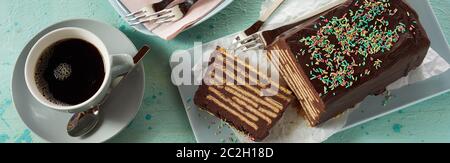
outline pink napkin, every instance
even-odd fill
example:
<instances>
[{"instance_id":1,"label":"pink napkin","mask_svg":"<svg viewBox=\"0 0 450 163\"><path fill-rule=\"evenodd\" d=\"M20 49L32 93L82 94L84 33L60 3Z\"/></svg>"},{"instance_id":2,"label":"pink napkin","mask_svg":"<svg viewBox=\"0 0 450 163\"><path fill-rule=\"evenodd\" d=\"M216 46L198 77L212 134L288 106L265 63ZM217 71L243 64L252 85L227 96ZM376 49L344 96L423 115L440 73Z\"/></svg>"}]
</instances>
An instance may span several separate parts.
<instances>
[{"instance_id":1,"label":"pink napkin","mask_svg":"<svg viewBox=\"0 0 450 163\"><path fill-rule=\"evenodd\" d=\"M170 40L174 38L183 31L190 26L194 24L200 20L209 13L217 7L224 0L199 0L190 10L184 18L176 22L161 24L163 25L157 25L149 23L145 23L144 26L149 30L156 35L166 40ZM161 1L162 0L121 0L121 1L129 11L133 12L141 9L147 4L149 4ZM173 6L183 1L184 0L178 0L173 2L170 6Z\"/></svg>"}]
</instances>

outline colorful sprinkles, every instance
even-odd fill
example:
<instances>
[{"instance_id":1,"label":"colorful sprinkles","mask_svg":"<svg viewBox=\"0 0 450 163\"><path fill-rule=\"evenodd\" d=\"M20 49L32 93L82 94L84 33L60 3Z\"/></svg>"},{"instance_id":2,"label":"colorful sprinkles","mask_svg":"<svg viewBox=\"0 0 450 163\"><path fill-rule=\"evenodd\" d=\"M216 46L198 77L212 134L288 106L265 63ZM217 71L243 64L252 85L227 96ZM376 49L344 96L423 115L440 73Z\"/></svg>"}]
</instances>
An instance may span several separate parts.
<instances>
[{"instance_id":1,"label":"colorful sprinkles","mask_svg":"<svg viewBox=\"0 0 450 163\"><path fill-rule=\"evenodd\" d=\"M357 11L350 10L341 17L336 17L328 18L321 16L320 21L312 26L317 31L316 35L304 37L298 41L306 47L296 54L297 59L308 54L310 61L305 65L312 70L309 72L310 80L319 80L323 85L323 90L319 93L321 97L331 93L335 96L334 90L340 87L349 88L360 79L368 76L372 74L371 70L378 70L382 68L383 62L376 58L388 51L399 41L400 34L410 31L414 32L416 22L409 26L401 22L389 22L384 16L394 16L398 13L398 9L392 8L390 0L355 0L353 3ZM412 14L407 13L408 17Z\"/></svg>"}]
</instances>

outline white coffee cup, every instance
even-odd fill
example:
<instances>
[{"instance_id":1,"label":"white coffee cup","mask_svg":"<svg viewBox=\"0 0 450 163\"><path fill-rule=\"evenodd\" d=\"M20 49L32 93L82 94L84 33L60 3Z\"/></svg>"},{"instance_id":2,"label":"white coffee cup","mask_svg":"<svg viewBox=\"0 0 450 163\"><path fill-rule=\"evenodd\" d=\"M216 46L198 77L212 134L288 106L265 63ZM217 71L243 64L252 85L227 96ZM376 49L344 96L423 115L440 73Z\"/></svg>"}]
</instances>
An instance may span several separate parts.
<instances>
[{"instance_id":1,"label":"white coffee cup","mask_svg":"<svg viewBox=\"0 0 450 163\"><path fill-rule=\"evenodd\" d=\"M113 81L130 71L135 65L131 56L127 54L109 54L108 50L100 38L91 32L81 28L71 27L66 27L55 30L47 34L37 41L37 42L30 51L25 64L25 78L28 89L37 101L51 109L72 113L82 112L92 108L100 104L111 91ZM88 42L97 47L103 60L105 74L103 83L94 95L86 101L76 105L63 105L55 103L46 98L41 92L36 83L35 74L38 61L46 49L57 42L66 39L80 39Z\"/></svg>"}]
</instances>

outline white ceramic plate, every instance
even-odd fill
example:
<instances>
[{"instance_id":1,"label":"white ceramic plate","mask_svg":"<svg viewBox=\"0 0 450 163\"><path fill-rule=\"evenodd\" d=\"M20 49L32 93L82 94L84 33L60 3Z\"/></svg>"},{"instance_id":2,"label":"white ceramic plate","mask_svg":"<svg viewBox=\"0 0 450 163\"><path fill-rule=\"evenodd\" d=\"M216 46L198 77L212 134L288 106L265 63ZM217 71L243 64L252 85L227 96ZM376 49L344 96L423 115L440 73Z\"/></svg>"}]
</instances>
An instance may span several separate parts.
<instances>
[{"instance_id":1,"label":"white ceramic plate","mask_svg":"<svg viewBox=\"0 0 450 163\"><path fill-rule=\"evenodd\" d=\"M407 107L450 91L450 70L440 75L421 82L416 83L391 92L392 94L396 96L395 100L390 101L387 106L382 106L385 97L377 96L371 96L365 99L359 108L351 113L343 130L345 130L355 126L394 112L398 111ZM192 128L196 138L197 142L202 143L233 142L232 130L221 125L223 122L219 119L214 117L195 106L192 99L198 87L196 86L183 86L178 87L182 99ZM442 31L428 1L422 0L406 0L419 13L421 22L425 28L431 40L433 49L437 52L448 62L450 62L450 51ZM172 67L177 65L170 64Z\"/></svg>"},{"instance_id":2,"label":"white ceramic plate","mask_svg":"<svg viewBox=\"0 0 450 163\"><path fill-rule=\"evenodd\" d=\"M223 2L207 15L202 19L190 27L188 29L193 27L201 23L218 13L234 1L232 0L224 0ZM119 0L109 0L110 3L119 14L123 17L128 14L130 13L123 5ZM154 34L150 31L146 29L143 25L136 25L138 26L133 26L136 30L142 33L153 36Z\"/></svg>"},{"instance_id":3,"label":"white ceramic plate","mask_svg":"<svg viewBox=\"0 0 450 163\"><path fill-rule=\"evenodd\" d=\"M112 94L108 100L102 108L103 120L91 135L81 138L73 138L68 135L66 131L66 126L68 121L72 115L47 108L34 99L28 90L24 80L24 64L29 51L37 40L48 32L65 27L79 27L90 31L94 33L102 39L107 47L110 54L116 54L123 53L133 55L138 51L133 44L123 33L111 26L106 24L91 20L81 19L60 22L45 29L33 38L25 47L21 53L16 63L13 75L12 84L12 95L15 107L24 123L37 135L48 142L69 143L91 143L104 142L116 135L126 127L135 117L140 107L144 95L145 79L144 67L141 63L117 88L113 90Z\"/></svg>"}]
</instances>

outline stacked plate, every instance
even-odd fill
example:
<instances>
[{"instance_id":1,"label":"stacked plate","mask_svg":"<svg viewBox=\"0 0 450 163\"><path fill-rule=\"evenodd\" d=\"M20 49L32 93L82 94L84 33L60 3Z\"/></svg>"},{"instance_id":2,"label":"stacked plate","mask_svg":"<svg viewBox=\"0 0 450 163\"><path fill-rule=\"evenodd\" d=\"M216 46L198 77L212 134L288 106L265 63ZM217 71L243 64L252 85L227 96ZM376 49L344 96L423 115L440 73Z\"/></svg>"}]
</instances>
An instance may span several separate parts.
<instances>
[{"instance_id":1,"label":"stacked plate","mask_svg":"<svg viewBox=\"0 0 450 163\"><path fill-rule=\"evenodd\" d=\"M211 12L202 19L190 27L191 28L203 22L218 13L225 8L234 1L232 0L225 0ZM119 14L123 17L131 12L129 11L128 11L120 1L121 0L109 0L109 1L111 4ZM150 31L145 28L143 24L139 25L133 26L136 30L142 33L153 36L154 34Z\"/></svg>"}]
</instances>

